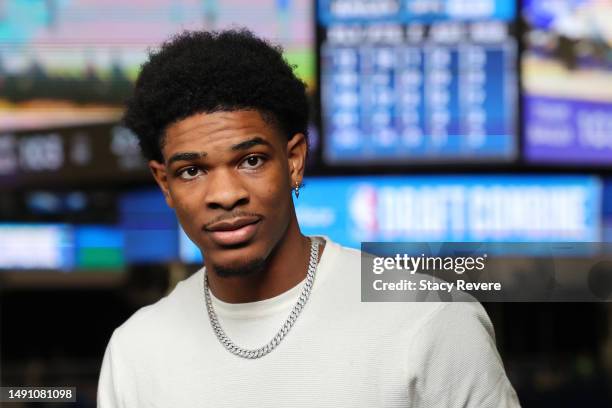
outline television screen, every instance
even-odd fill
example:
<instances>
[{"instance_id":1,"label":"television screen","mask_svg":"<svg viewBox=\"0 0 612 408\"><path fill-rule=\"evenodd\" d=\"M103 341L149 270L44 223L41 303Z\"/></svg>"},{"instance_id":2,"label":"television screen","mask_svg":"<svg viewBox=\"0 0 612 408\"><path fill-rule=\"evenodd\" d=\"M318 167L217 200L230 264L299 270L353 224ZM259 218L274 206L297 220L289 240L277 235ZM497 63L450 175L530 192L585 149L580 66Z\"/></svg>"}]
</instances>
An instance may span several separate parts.
<instances>
[{"instance_id":1,"label":"television screen","mask_svg":"<svg viewBox=\"0 0 612 408\"><path fill-rule=\"evenodd\" d=\"M25 270L29 269L44 270L71 270L75 263L74 240L74 230L68 226L61 224L30 224L4 223L0 226L0 270Z\"/></svg>"},{"instance_id":2,"label":"television screen","mask_svg":"<svg viewBox=\"0 0 612 408\"><path fill-rule=\"evenodd\" d=\"M111 223L96 223L89 219L87 223L24 223L10 222L0 223L0 269L11 270L30 269L64 271L88 271L92 270L115 271L124 271L127 265L144 264L158 264L179 260L178 224L174 213L167 205L159 189L142 189L124 192L118 195L116 220Z\"/></svg>"},{"instance_id":3,"label":"television screen","mask_svg":"<svg viewBox=\"0 0 612 408\"><path fill-rule=\"evenodd\" d=\"M43 129L73 125L115 122L121 114L122 102L128 94L149 47L155 47L172 35L186 29L220 29L238 26L247 26L257 34L284 46L287 59L297 66L297 73L313 88L315 82L313 42L312 5L309 0L168 0L144 0L132 1L110 0L12 0L0 2L0 131L12 131L29 129Z\"/></svg>"},{"instance_id":4,"label":"television screen","mask_svg":"<svg viewBox=\"0 0 612 408\"><path fill-rule=\"evenodd\" d=\"M0 227L0 270L16 270L81 271L101 270L108 271L124 271L125 261L124 232L116 226L90 224L84 225L28 223L2 223Z\"/></svg>"},{"instance_id":5,"label":"television screen","mask_svg":"<svg viewBox=\"0 0 612 408\"><path fill-rule=\"evenodd\" d=\"M517 41L513 33L516 2L503 0L319 0L317 15L319 30L319 63L324 160L329 164L371 163L398 164L480 161L510 161L516 156L517 77L516 72Z\"/></svg>"},{"instance_id":6,"label":"television screen","mask_svg":"<svg viewBox=\"0 0 612 408\"><path fill-rule=\"evenodd\" d=\"M523 2L522 15L528 28L525 34L525 51L522 59L524 102L525 142L525 156L530 162L583 165L593 165L612 164L612 24L612 0L527 0Z\"/></svg>"}]
</instances>

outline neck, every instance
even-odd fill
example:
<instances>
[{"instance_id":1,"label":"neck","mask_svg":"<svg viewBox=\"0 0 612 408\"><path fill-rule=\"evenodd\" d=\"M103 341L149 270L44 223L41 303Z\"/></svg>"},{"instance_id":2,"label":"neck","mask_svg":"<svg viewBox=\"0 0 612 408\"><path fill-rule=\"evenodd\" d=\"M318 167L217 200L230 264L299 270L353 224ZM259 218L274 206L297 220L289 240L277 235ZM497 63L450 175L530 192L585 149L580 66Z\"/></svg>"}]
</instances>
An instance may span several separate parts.
<instances>
[{"instance_id":1,"label":"neck","mask_svg":"<svg viewBox=\"0 0 612 408\"><path fill-rule=\"evenodd\" d=\"M217 299L230 303L242 303L258 301L274 297L279 295L294 287L306 277L310 257L311 241L300 232L295 213L293 213L286 232L277 245L272 251L266 260L266 266L262 272L246 276L232 277L219 277L214 271L208 274L208 280L210 289ZM324 243L319 244L319 260L322 253Z\"/></svg>"}]
</instances>

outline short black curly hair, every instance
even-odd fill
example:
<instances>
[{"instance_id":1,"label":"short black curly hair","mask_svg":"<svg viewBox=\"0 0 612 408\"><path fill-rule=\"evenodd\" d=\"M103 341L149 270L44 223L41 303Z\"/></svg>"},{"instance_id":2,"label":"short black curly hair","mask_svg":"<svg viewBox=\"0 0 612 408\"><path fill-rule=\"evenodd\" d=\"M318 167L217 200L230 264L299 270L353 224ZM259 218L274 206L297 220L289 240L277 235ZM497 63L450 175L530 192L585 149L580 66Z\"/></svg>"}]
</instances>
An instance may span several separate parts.
<instances>
[{"instance_id":1,"label":"short black curly hair","mask_svg":"<svg viewBox=\"0 0 612 408\"><path fill-rule=\"evenodd\" d=\"M282 48L257 37L246 28L219 31L185 31L164 42L158 51L150 51L148 60L143 64L132 95L128 100L123 122L138 138L145 159L163 162L162 147L167 126L195 114L250 109L259 111L265 120L275 125L288 139L297 133L302 133L307 137L309 108L306 86L294 73L293 68L283 57Z\"/></svg>"}]
</instances>

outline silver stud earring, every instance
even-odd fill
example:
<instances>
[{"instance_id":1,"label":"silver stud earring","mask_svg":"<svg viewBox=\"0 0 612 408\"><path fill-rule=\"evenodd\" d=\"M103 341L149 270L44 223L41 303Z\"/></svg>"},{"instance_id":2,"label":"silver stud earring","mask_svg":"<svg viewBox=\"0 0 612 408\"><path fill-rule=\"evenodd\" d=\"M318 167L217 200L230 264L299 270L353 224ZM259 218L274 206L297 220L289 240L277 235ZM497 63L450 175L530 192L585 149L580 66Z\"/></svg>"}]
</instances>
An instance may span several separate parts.
<instances>
[{"instance_id":1,"label":"silver stud earring","mask_svg":"<svg viewBox=\"0 0 612 408\"><path fill-rule=\"evenodd\" d=\"M299 182L296 182L295 184L294 191L296 199L299 198L299 191L300 187Z\"/></svg>"}]
</instances>

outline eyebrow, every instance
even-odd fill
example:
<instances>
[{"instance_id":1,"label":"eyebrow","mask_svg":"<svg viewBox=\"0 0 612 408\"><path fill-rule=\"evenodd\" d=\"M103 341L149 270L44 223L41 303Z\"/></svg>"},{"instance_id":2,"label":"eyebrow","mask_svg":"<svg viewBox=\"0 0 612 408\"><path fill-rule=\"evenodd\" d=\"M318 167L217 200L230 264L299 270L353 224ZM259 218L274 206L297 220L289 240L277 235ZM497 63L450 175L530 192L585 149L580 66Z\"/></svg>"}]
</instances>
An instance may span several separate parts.
<instances>
[{"instance_id":1,"label":"eyebrow","mask_svg":"<svg viewBox=\"0 0 612 408\"><path fill-rule=\"evenodd\" d=\"M171 164L178 161L191 161L199 159L207 156L207 152L182 152L172 155L168 160L167 165ZM258 136L253 138L239 143L232 146L231 149L233 151L244 150L248 150L254 146L261 145L272 146L271 143L262 138Z\"/></svg>"},{"instance_id":2,"label":"eyebrow","mask_svg":"<svg viewBox=\"0 0 612 408\"><path fill-rule=\"evenodd\" d=\"M198 159L207 156L206 152L199 153L195 152L180 152L182 153L177 153L170 157L167 164L168 165L178 161L190 161Z\"/></svg>"},{"instance_id":3,"label":"eyebrow","mask_svg":"<svg viewBox=\"0 0 612 408\"><path fill-rule=\"evenodd\" d=\"M237 144L232 146L231 149L232 151L243 150L247 150L254 146L259 145L265 145L271 147L271 143L260 137L255 137L251 139Z\"/></svg>"}]
</instances>

